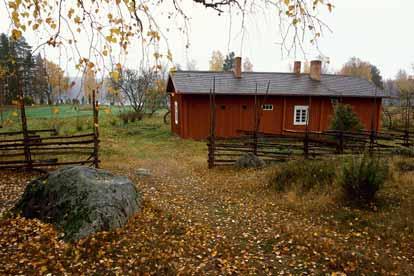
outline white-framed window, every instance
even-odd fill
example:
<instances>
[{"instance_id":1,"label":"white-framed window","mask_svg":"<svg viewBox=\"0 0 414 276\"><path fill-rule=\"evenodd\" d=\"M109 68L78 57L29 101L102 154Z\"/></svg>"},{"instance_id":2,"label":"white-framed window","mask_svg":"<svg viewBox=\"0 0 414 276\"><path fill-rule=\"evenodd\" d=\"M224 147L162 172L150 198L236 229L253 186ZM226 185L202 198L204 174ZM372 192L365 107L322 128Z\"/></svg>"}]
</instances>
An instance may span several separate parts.
<instances>
[{"instance_id":1,"label":"white-framed window","mask_svg":"<svg viewBox=\"0 0 414 276\"><path fill-rule=\"evenodd\" d=\"M179 122L178 119L178 102L176 101L174 101L174 117L175 123L177 126Z\"/></svg>"},{"instance_id":2,"label":"white-framed window","mask_svg":"<svg viewBox=\"0 0 414 276\"><path fill-rule=\"evenodd\" d=\"M273 105L271 104L264 104L263 103L262 108L264 111L269 111L273 110Z\"/></svg>"},{"instance_id":3,"label":"white-framed window","mask_svg":"<svg viewBox=\"0 0 414 276\"><path fill-rule=\"evenodd\" d=\"M308 121L308 106L301 106L297 105L299 106L294 106L294 125L306 125Z\"/></svg>"}]
</instances>

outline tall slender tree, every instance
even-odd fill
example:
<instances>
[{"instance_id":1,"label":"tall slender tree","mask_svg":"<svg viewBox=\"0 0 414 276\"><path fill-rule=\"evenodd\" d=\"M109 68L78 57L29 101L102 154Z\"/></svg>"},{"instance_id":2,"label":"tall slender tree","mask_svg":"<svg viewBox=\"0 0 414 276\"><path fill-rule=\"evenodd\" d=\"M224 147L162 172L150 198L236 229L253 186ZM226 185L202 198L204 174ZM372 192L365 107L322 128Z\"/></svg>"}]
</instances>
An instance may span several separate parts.
<instances>
[{"instance_id":1,"label":"tall slender tree","mask_svg":"<svg viewBox=\"0 0 414 276\"><path fill-rule=\"evenodd\" d=\"M375 65L371 65L371 73L372 81L378 88L383 89L384 89L384 85L382 77L380 71Z\"/></svg>"},{"instance_id":2,"label":"tall slender tree","mask_svg":"<svg viewBox=\"0 0 414 276\"><path fill-rule=\"evenodd\" d=\"M218 50L217 51L213 51L211 59L209 63L210 65L210 70L213 71L221 71L223 70L223 66L224 60L222 53Z\"/></svg>"},{"instance_id":3,"label":"tall slender tree","mask_svg":"<svg viewBox=\"0 0 414 276\"><path fill-rule=\"evenodd\" d=\"M227 54L224 60L223 67L223 71L231 71L233 68L234 64L235 54L234 52L229 52L231 53Z\"/></svg>"}]
</instances>

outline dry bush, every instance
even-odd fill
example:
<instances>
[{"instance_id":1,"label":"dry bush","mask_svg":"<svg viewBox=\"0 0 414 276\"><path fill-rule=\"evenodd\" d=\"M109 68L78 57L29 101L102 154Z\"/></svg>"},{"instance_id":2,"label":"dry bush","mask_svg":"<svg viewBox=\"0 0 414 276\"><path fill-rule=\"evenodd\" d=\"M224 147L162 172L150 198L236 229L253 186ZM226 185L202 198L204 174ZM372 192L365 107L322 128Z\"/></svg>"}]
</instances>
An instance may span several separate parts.
<instances>
[{"instance_id":1,"label":"dry bush","mask_svg":"<svg viewBox=\"0 0 414 276\"><path fill-rule=\"evenodd\" d=\"M410 172L414 171L414 164L412 160L401 160L396 162L396 167L397 167L399 171L404 172Z\"/></svg>"},{"instance_id":2,"label":"dry bush","mask_svg":"<svg viewBox=\"0 0 414 276\"><path fill-rule=\"evenodd\" d=\"M365 205L373 202L377 193L383 186L385 181L389 175L389 169L387 163L378 159L362 156L364 157L353 157L344 163L341 174L338 180L343 192L344 199L348 202L358 205Z\"/></svg>"},{"instance_id":3,"label":"dry bush","mask_svg":"<svg viewBox=\"0 0 414 276\"><path fill-rule=\"evenodd\" d=\"M336 173L334 163L330 161L302 160L297 161L292 161L275 168L271 173L269 177L269 185L277 191L293 191L304 194L310 191L319 191L323 193L330 190L326 188L332 186L335 180Z\"/></svg>"}]
</instances>

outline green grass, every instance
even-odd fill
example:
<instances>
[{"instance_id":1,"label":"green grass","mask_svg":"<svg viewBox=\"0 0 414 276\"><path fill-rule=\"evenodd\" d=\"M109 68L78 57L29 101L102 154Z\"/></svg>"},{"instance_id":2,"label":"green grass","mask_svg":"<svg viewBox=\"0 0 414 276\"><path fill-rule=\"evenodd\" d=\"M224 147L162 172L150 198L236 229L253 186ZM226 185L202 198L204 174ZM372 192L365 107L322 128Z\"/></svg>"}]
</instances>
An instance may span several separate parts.
<instances>
[{"instance_id":1,"label":"green grass","mask_svg":"<svg viewBox=\"0 0 414 276\"><path fill-rule=\"evenodd\" d=\"M64 104L66 105L60 105L56 106L52 105L48 106L49 105L42 105L36 106L26 107L26 114L27 118L36 119L40 119L45 118L49 119L54 118L59 118L63 119L66 118L70 118L80 116L92 116L92 107L89 105L84 105L80 106L70 105ZM130 109L116 106L101 106L106 109L110 107L112 113L116 114L124 109ZM5 119L13 116L13 112L19 112L18 108L13 108L15 109L8 108L4 114ZM54 110L58 110L58 112L54 114Z\"/></svg>"}]
</instances>

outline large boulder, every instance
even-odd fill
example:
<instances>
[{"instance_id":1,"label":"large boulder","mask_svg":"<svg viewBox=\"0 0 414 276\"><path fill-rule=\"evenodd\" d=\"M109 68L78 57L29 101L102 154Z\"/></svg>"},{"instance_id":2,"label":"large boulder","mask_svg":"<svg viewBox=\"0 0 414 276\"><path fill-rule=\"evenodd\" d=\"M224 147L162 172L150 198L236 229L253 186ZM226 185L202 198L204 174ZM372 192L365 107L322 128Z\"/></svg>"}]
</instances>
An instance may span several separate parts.
<instances>
[{"instance_id":1,"label":"large boulder","mask_svg":"<svg viewBox=\"0 0 414 276\"><path fill-rule=\"evenodd\" d=\"M250 152L248 152L240 157L235 163L235 166L238 168L260 168L264 166L265 165L264 161L252 153Z\"/></svg>"},{"instance_id":2,"label":"large boulder","mask_svg":"<svg viewBox=\"0 0 414 276\"><path fill-rule=\"evenodd\" d=\"M74 241L99 231L110 230L123 226L131 216L139 210L141 202L141 196L134 185L128 178L121 176L116 176L104 170L78 166L64 167L47 175L41 177L29 183L21 199L13 210L28 218L37 218L48 223L52 223L63 232L63 238L68 241Z\"/></svg>"}]
</instances>

